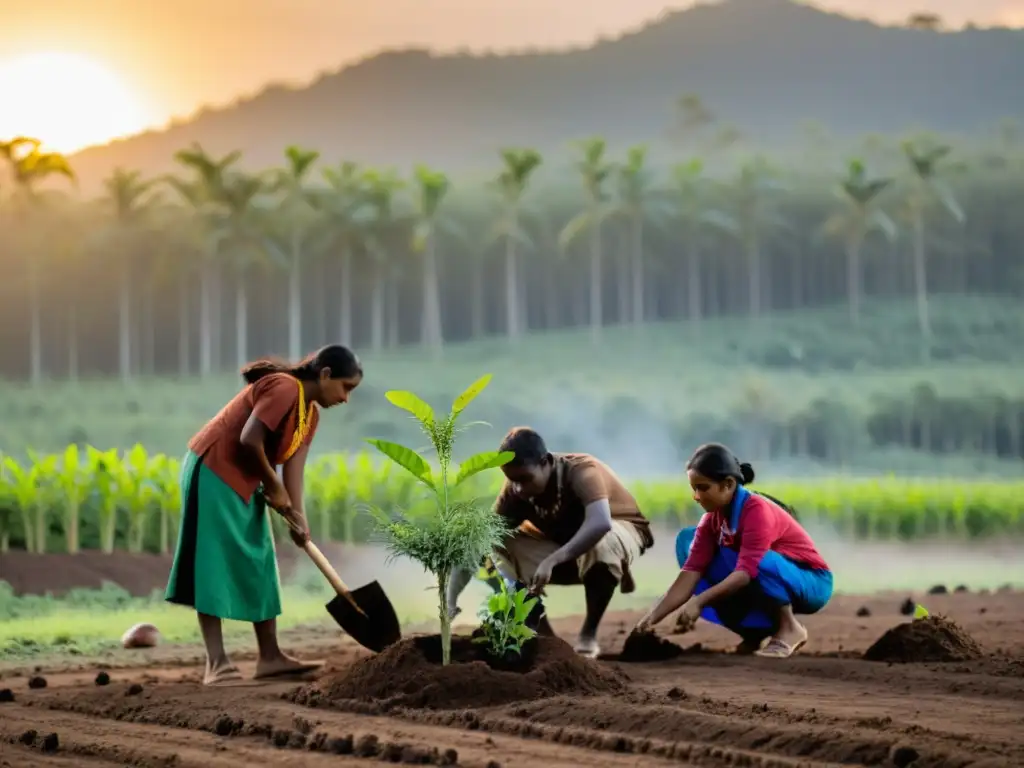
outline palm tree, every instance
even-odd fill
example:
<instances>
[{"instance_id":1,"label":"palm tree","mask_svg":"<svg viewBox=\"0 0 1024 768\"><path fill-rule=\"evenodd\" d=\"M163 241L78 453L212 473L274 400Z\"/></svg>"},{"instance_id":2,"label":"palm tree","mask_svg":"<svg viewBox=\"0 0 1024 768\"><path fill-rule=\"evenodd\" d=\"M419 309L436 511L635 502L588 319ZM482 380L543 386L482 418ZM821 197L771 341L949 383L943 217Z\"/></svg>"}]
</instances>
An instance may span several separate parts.
<instances>
[{"instance_id":1,"label":"palm tree","mask_svg":"<svg viewBox=\"0 0 1024 768\"><path fill-rule=\"evenodd\" d=\"M201 270L200 299L200 349L199 372L202 377L210 376L219 347L220 327L220 265L218 261L221 255L220 203L224 196L225 175L241 157L240 151L234 151L217 160L205 152L200 145L194 144L192 148L175 153L175 160L193 172L193 179L187 182L171 177L167 179L195 212L200 221L203 232L203 260Z\"/></svg>"},{"instance_id":2,"label":"palm tree","mask_svg":"<svg viewBox=\"0 0 1024 768\"><path fill-rule=\"evenodd\" d=\"M104 183L107 195L104 202L113 216L111 223L112 231L108 230L104 245L114 250L117 271L119 275L119 368L122 381L126 383L131 380L132 372L131 340L133 327L131 314L132 288L132 269L138 256L137 248L148 224L152 199L148 196L156 180L144 180L140 172L116 168L112 174Z\"/></svg>"},{"instance_id":3,"label":"palm tree","mask_svg":"<svg viewBox=\"0 0 1024 768\"><path fill-rule=\"evenodd\" d=\"M282 249L288 272L288 354L293 360L302 356L302 269L307 250L308 243L317 215L313 193L308 189L308 177L320 156L319 152L291 146L285 150L286 166L275 174L274 189L281 197L279 208L281 220L286 225L286 243Z\"/></svg>"},{"instance_id":4,"label":"palm tree","mask_svg":"<svg viewBox=\"0 0 1024 768\"><path fill-rule=\"evenodd\" d=\"M372 278L373 286L371 312L371 349L379 351L384 347L386 326L385 303L389 281L394 263L391 247L401 222L395 214L394 206L397 193L406 183L391 170L365 170L362 176L367 200L372 212L372 220L366 231L366 248L372 262Z\"/></svg>"},{"instance_id":5,"label":"palm tree","mask_svg":"<svg viewBox=\"0 0 1024 768\"><path fill-rule=\"evenodd\" d=\"M41 151L41 143L38 139L20 136L0 144L0 157L8 167L9 176L13 182L15 215L23 221L36 221L43 203L37 188L43 181L52 176L61 176L75 183L76 177L66 157L59 153ZM30 381L35 384L42 380L42 349L39 251L30 246L26 253L29 288L30 318Z\"/></svg>"},{"instance_id":6,"label":"palm tree","mask_svg":"<svg viewBox=\"0 0 1024 768\"><path fill-rule=\"evenodd\" d=\"M314 193L315 204L320 213L318 221L319 229L328 238L327 249L338 248L341 262L341 291L339 327L339 338L342 343L351 344L353 335L353 262L355 248L362 243L362 232L368 221L369 212L360 169L356 163L346 161L335 167L324 168L322 172L328 188Z\"/></svg>"},{"instance_id":7,"label":"palm tree","mask_svg":"<svg viewBox=\"0 0 1024 768\"><path fill-rule=\"evenodd\" d=\"M763 157L758 156L743 163L733 188L736 206L736 218L747 264L748 288L748 305L751 318L755 321L761 317L763 284L762 269L761 238L764 230L782 223L780 218L772 209L769 196L783 187L774 171Z\"/></svg>"},{"instance_id":8,"label":"palm tree","mask_svg":"<svg viewBox=\"0 0 1024 768\"><path fill-rule=\"evenodd\" d=\"M897 238L897 228L891 218L877 207L879 197L894 181L890 178L868 179L864 162L856 159L849 162L846 177L842 180L840 193L846 204L843 210L832 215L824 224L824 232L828 235L840 237L844 240L847 262L847 284L851 322L859 326L862 274L862 249L865 238L876 229L882 232L891 242Z\"/></svg>"},{"instance_id":9,"label":"palm tree","mask_svg":"<svg viewBox=\"0 0 1024 768\"><path fill-rule=\"evenodd\" d=\"M414 171L414 177L417 188L413 226L412 251L423 254L423 317L421 322L422 344L430 348L436 356L440 356L444 344L436 247L439 230L452 223L441 221L441 207L450 188L450 181L445 174L419 164Z\"/></svg>"},{"instance_id":10,"label":"palm tree","mask_svg":"<svg viewBox=\"0 0 1024 768\"><path fill-rule=\"evenodd\" d=\"M565 225L559 236L559 247L566 250L582 233L589 233L590 273L590 322L592 344L600 343L603 321L603 276L601 227L605 219L614 212L614 204L609 202L604 184L615 168L606 158L606 142L602 138L594 137L574 143L580 154L576 166L582 181L586 200L584 209Z\"/></svg>"},{"instance_id":11,"label":"palm tree","mask_svg":"<svg viewBox=\"0 0 1024 768\"><path fill-rule=\"evenodd\" d=\"M235 269L236 308L236 365L239 369L245 365L248 359L248 303L247 274L252 266L264 260L267 252L268 240L265 228L264 210L259 204L260 198L267 190L265 179L259 176L235 172L225 176L220 201L223 207L220 227L223 249L230 257Z\"/></svg>"},{"instance_id":12,"label":"palm tree","mask_svg":"<svg viewBox=\"0 0 1024 768\"><path fill-rule=\"evenodd\" d=\"M712 207L704 191L706 186L703 160L696 159L674 165L671 170L674 195L678 219L682 229L682 236L685 246L687 265L687 308L689 319L696 324L703 319L703 284L701 244L703 231L709 225L735 236L741 231L736 219L725 211Z\"/></svg>"},{"instance_id":13,"label":"palm tree","mask_svg":"<svg viewBox=\"0 0 1024 768\"><path fill-rule=\"evenodd\" d=\"M923 343L923 357L930 358L932 331L930 321L927 278L925 214L930 203L937 200L946 211L960 224L964 223L965 215L953 193L939 176L942 161L952 152L951 147L944 145L933 146L929 144L917 145L912 141L903 142L902 149L912 171L911 190L907 200L907 210L912 224L914 257L914 270L919 322Z\"/></svg>"},{"instance_id":14,"label":"palm tree","mask_svg":"<svg viewBox=\"0 0 1024 768\"><path fill-rule=\"evenodd\" d=\"M518 262L519 256L518 246L533 247L533 242L522 226L522 205L524 196L532 175L542 163L542 156L534 149L505 149L500 152L504 166L496 181L500 197L500 212L489 241L505 239L505 288L506 334L508 339L514 343L518 341L524 329L524 323L520 315L521 299L519 292L520 283Z\"/></svg>"},{"instance_id":15,"label":"palm tree","mask_svg":"<svg viewBox=\"0 0 1024 768\"><path fill-rule=\"evenodd\" d=\"M667 213L665 197L654 189L654 173L646 163L648 150L646 144L628 148L626 162L617 168L617 178L619 189L617 212L625 216L629 225L629 251L631 298L631 318L634 329L640 330L646 318L645 303L646 285L644 243L645 225L651 217L660 225Z\"/></svg>"}]
</instances>

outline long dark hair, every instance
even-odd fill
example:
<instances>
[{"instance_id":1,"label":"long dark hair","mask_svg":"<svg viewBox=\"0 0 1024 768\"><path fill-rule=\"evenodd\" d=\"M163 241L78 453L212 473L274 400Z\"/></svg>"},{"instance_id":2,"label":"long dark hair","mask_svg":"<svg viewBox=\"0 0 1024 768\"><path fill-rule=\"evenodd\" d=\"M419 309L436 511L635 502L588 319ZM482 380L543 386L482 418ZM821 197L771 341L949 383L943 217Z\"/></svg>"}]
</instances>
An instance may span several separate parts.
<instances>
[{"instance_id":1,"label":"long dark hair","mask_svg":"<svg viewBox=\"0 0 1024 768\"><path fill-rule=\"evenodd\" d=\"M329 368L333 379L361 377L363 373L362 364L354 352L344 345L335 344L325 346L303 358L300 362L293 364L279 358L267 357L249 363L240 372L245 381L251 384L270 374L286 373L304 381L313 381L319 378L322 369Z\"/></svg>"},{"instance_id":2,"label":"long dark hair","mask_svg":"<svg viewBox=\"0 0 1024 768\"><path fill-rule=\"evenodd\" d=\"M738 485L747 486L755 480L755 473L751 464L739 461L727 446L716 443L708 443L697 448L687 463L686 470L694 470L716 483L720 483L731 476ZM796 510L780 500L766 493L759 491L753 492L770 500L788 512L795 519L799 519Z\"/></svg>"}]
</instances>

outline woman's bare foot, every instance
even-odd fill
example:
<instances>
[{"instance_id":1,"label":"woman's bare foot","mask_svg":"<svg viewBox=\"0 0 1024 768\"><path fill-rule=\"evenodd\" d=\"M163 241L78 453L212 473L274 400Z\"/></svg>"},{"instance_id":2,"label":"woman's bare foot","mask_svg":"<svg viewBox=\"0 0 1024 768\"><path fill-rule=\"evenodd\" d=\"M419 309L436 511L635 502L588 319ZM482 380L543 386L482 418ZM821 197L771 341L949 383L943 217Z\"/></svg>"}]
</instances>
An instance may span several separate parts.
<instances>
[{"instance_id":1,"label":"woman's bare foot","mask_svg":"<svg viewBox=\"0 0 1024 768\"><path fill-rule=\"evenodd\" d=\"M283 653L267 659L260 658L257 663L254 679L262 679L281 676L299 675L319 670L323 665L324 661L304 661L296 659Z\"/></svg>"},{"instance_id":2,"label":"woman's bare foot","mask_svg":"<svg viewBox=\"0 0 1024 768\"><path fill-rule=\"evenodd\" d=\"M213 686L238 681L242 679L241 672L226 658L213 663L208 661L206 667L203 684Z\"/></svg>"},{"instance_id":3,"label":"woman's bare foot","mask_svg":"<svg viewBox=\"0 0 1024 768\"><path fill-rule=\"evenodd\" d=\"M784 624L763 649L756 651L757 656L772 658L787 658L795 653L807 642L809 635L804 626L794 621L792 625Z\"/></svg>"}]
</instances>

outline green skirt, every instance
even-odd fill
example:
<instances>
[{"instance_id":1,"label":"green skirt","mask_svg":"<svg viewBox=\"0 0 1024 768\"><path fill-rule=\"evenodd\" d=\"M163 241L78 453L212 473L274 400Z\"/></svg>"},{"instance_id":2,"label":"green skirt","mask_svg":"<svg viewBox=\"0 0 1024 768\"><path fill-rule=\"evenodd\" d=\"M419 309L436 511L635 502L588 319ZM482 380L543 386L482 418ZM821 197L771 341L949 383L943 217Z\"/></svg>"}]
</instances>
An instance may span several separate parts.
<instances>
[{"instance_id":1,"label":"green skirt","mask_svg":"<svg viewBox=\"0 0 1024 768\"><path fill-rule=\"evenodd\" d=\"M231 620L259 622L275 618L281 613L280 581L269 512L261 494L255 493L248 504L189 450L184 457L180 476L182 507L177 545L165 595L168 602L193 608L200 613Z\"/></svg>"}]
</instances>

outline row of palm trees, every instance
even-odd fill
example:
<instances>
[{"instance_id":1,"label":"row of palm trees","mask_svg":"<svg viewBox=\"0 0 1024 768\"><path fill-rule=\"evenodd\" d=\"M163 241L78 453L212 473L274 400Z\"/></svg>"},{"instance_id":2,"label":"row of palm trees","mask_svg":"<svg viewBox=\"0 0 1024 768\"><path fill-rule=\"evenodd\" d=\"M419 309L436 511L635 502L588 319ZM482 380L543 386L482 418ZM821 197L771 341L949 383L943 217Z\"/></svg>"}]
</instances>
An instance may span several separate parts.
<instances>
[{"instance_id":1,"label":"row of palm trees","mask_svg":"<svg viewBox=\"0 0 1024 768\"><path fill-rule=\"evenodd\" d=\"M528 329L522 259L547 232L562 253L579 248L588 256L586 314L593 342L599 344L606 317L609 233L622 236L611 260L628 266L618 283L619 320L640 329L653 316L648 306L652 285L665 282L650 264L651 239L669 244L686 266L673 290L685 293L688 316L700 320L709 289L707 241L712 235L736 243L746 281L746 311L755 321L763 315L766 277L762 245L767 236L793 227L780 212L780 194L793 191L794 179L759 155L745 161L728 183L711 179L701 158L679 163L670 168L670 185L664 187L644 145L631 147L622 159L612 158L604 139L592 138L574 144L579 209L555 223L529 192L544 158L534 149L502 149L500 170L491 186L492 211L476 192L460 206L451 205L452 182L445 173L420 165L408 181L391 170L364 168L350 162L321 167L319 152L292 146L285 151L281 167L258 173L241 169L239 151L216 158L198 145L176 153L180 174L146 180L138 172L118 169L108 178L103 199L69 206L47 182L52 177L75 178L67 158L43 151L35 139L19 138L0 144L0 156L9 169L3 212L29 276L30 380L43 378L40 277L44 254L85 245L105 255L104 271L118 279L118 369L126 381L138 370L138 313L157 301L155 283L139 286L137 276L145 257L160 256L178 272L179 370L189 370L192 286L186 266L198 271L198 373L210 376L225 359L218 350L225 281L234 287L235 364L250 356L250 291L255 273L267 266L284 271L288 356L299 357L303 350L304 271L316 254L331 254L338 271L338 337L349 342L355 335L356 271L370 274L368 345L376 351L394 342L401 302L396 288L401 266L395 254L414 254L420 286L420 342L439 356L444 348L445 315L453 297L442 297L441 276L445 254L460 247L479 251L499 245L503 253L503 333L514 344ZM914 283L924 350L930 349L928 258L930 212L936 205L951 222L964 223L965 213L943 178L952 149L947 145L922 140L902 144L904 172L873 177L862 160L851 160L833 181L842 197L816 229L840 241L846 259L846 287L851 323L861 322L865 241L875 232L894 242L904 222L912 244ZM56 209L88 215L77 242L55 242L52 221ZM69 307L69 373L77 370L78 355L75 307ZM487 223L486 231L470 226L456 208L471 209L472 224Z\"/></svg>"}]
</instances>

